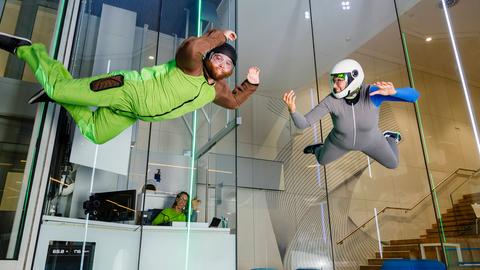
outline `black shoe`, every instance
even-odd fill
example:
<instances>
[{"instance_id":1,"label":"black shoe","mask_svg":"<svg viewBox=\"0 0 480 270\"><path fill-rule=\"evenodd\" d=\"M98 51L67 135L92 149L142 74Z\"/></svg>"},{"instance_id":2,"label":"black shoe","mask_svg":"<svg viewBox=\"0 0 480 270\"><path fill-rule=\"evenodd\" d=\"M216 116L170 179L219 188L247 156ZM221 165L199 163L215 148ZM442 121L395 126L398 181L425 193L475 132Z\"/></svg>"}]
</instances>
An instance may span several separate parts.
<instances>
[{"instance_id":1,"label":"black shoe","mask_svg":"<svg viewBox=\"0 0 480 270\"><path fill-rule=\"evenodd\" d=\"M306 154L315 154L317 148L321 147L322 145L323 147L323 143L317 143L319 144L314 144L306 146L303 151L305 155Z\"/></svg>"},{"instance_id":2,"label":"black shoe","mask_svg":"<svg viewBox=\"0 0 480 270\"><path fill-rule=\"evenodd\" d=\"M34 94L28 101L29 104L32 104L40 102L53 102L55 101L51 99L44 90L45 89L41 89L41 90Z\"/></svg>"},{"instance_id":3,"label":"black shoe","mask_svg":"<svg viewBox=\"0 0 480 270\"><path fill-rule=\"evenodd\" d=\"M32 43L30 40L20 37L15 36L0 32L0 49L6 50L7 51L13 54L15 54L16 49L21 46L27 45L31 45Z\"/></svg>"},{"instance_id":4,"label":"black shoe","mask_svg":"<svg viewBox=\"0 0 480 270\"><path fill-rule=\"evenodd\" d=\"M394 139L397 144L402 140L402 138L400 132L390 131L387 131L383 132L383 134L385 138L389 138L390 137Z\"/></svg>"}]
</instances>

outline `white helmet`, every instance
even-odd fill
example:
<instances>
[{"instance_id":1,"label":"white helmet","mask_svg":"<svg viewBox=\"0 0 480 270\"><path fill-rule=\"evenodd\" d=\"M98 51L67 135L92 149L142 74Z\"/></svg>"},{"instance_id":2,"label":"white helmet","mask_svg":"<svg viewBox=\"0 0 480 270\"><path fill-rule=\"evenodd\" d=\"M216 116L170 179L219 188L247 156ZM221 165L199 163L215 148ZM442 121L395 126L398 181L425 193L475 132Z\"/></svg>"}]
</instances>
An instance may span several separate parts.
<instances>
[{"instance_id":1,"label":"white helmet","mask_svg":"<svg viewBox=\"0 0 480 270\"><path fill-rule=\"evenodd\" d=\"M361 66L357 61L350 59L344 59L336 64L332 69L330 73L330 81L332 94L337 98L343 98L359 90L363 82L364 78L364 74L363 70ZM345 79L347 83L345 89L337 93L333 87L333 79L340 77Z\"/></svg>"}]
</instances>

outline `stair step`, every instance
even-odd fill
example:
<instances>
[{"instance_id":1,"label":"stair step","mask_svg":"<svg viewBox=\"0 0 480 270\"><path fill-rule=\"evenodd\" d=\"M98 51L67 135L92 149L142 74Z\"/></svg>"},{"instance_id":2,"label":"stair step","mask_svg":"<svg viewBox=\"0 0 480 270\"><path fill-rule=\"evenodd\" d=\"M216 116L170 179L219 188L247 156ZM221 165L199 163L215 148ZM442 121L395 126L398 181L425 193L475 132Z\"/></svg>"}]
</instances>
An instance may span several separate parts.
<instances>
[{"instance_id":1,"label":"stair step","mask_svg":"<svg viewBox=\"0 0 480 270\"><path fill-rule=\"evenodd\" d=\"M401 239L399 240L390 240L390 245L401 245L418 244L422 243L423 239Z\"/></svg>"},{"instance_id":2,"label":"stair step","mask_svg":"<svg viewBox=\"0 0 480 270\"><path fill-rule=\"evenodd\" d=\"M461 202L454 204L452 208L448 208L451 209L473 209L471 205L472 204L474 203L471 202Z\"/></svg>"},{"instance_id":3,"label":"stair step","mask_svg":"<svg viewBox=\"0 0 480 270\"><path fill-rule=\"evenodd\" d=\"M472 211L474 210L470 210L466 211L456 211L444 213L443 212L442 217L447 216L455 216L455 214L459 215L460 216L468 216L470 215L475 216L475 212Z\"/></svg>"},{"instance_id":4,"label":"stair step","mask_svg":"<svg viewBox=\"0 0 480 270\"><path fill-rule=\"evenodd\" d=\"M368 265L383 265L384 261L387 260L391 260L396 258L387 258L379 259L381 258L376 258L374 259L368 259ZM396 259L400 259L402 258L398 258Z\"/></svg>"},{"instance_id":5,"label":"stair step","mask_svg":"<svg viewBox=\"0 0 480 270\"><path fill-rule=\"evenodd\" d=\"M468 218L475 219L475 216L472 212L471 214L465 213L461 213L453 212L455 213L450 213L444 214L442 215L442 219L445 218L463 218L467 219Z\"/></svg>"},{"instance_id":6,"label":"stair step","mask_svg":"<svg viewBox=\"0 0 480 270\"><path fill-rule=\"evenodd\" d=\"M460 220L446 221L442 219L442 223L444 227L449 226L460 226L475 225L475 222L470 219ZM432 227L436 227L437 224L432 224Z\"/></svg>"},{"instance_id":7,"label":"stair step","mask_svg":"<svg viewBox=\"0 0 480 270\"><path fill-rule=\"evenodd\" d=\"M456 232L444 232L444 235L447 237L460 237L465 236L472 235L476 234L474 232L466 231L460 231ZM432 238L439 235L437 234L439 233L428 233L425 235L421 235L422 238L429 237L427 238Z\"/></svg>"},{"instance_id":8,"label":"stair step","mask_svg":"<svg viewBox=\"0 0 480 270\"><path fill-rule=\"evenodd\" d=\"M451 231L470 231L472 228L472 226L465 225L462 225L458 226L443 226L443 228L442 228L444 232ZM437 232L438 230L437 226L433 226L433 228L425 230L428 232Z\"/></svg>"},{"instance_id":9,"label":"stair step","mask_svg":"<svg viewBox=\"0 0 480 270\"><path fill-rule=\"evenodd\" d=\"M382 251L383 258L397 258L410 259L410 252L408 251L384 251L383 253ZM376 258L381 258L380 253L381 252L376 252Z\"/></svg>"},{"instance_id":10,"label":"stair step","mask_svg":"<svg viewBox=\"0 0 480 270\"><path fill-rule=\"evenodd\" d=\"M456 203L458 204L462 204L466 203L471 204L476 203L480 203L480 197L476 198L467 198L461 199Z\"/></svg>"},{"instance_id":11,"label":"stair step","mask_svg":"<svg viewBox=\"0 0 480 270\"><path fill-rule=\"evenodd\" d=\"M460 216L452 216L448 217L442 217L442 221L444 222L461 221L469 221L473 222L475 221L475 217L473 216L462 217Z\"/></svg>"},{"instance_id":12,"label":"stair step","mask_svg":"<svg viewBox=\"0 0 480 270\"><path fill-rule=\"evenodd\" d=\"M467 194L463 195L464 200L465 199L470 198L476 198L476 197L480 198L480 193L469 193L471 194Z\"/></svg>"},{"instance_id":13,"label":"stair step","mask_svg":"<svg viewBox=\"0 0 480 270\"><path fill-rule=\"evenodd\" d=\"M467 206L469 207L463 207L453 208L447 209L447 213L452 213L456 212L463 213L470 213L474 214L474 211L471 206Z\"/></svg>"},{"instance_id":14,"label":"stair step","mask_svg":"<svg viewBox=\"0 0 480 270\"><path fill-rule=\"evenodd\" d=\"M360 268L360 270L381 270L382 266L383 265L361 265Z\"/></svg>"},{"instance_id":15,"label":"stair step","mask_svg":"<svg viewBox=\"0 0 480 270\"><path fill-rule=\"evenodd\" d=\"M386 251L408 251L417 252L420 250L418 244L408 244L406 245L399 245L383 246L383 250Z\"/></svg>"}]
</instances>

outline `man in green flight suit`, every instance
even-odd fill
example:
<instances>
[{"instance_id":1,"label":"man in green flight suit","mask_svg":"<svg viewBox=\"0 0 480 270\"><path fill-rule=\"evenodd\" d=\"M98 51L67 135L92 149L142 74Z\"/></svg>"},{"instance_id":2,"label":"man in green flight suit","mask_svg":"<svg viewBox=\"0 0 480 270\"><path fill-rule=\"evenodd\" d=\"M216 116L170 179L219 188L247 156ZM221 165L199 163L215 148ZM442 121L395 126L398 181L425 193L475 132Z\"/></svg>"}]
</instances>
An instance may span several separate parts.
<instances>
[{"instance_id":1,"label":"man in green flight suit","mask_svg":"<svg viewBox=\"0 0 480 270\"><path fill-rule=\"evenodd\" d=\"M237 58L236 51L227 41L234 41L237 37L234 31L213 29L200 37L190 37L181 44L174 59L161 65L143 68L140 72L134 71L115 71L105 74L87 78L73 79L71 75L61 63L49 57L43 44L33 43L27 39L2 33L0 33L0 48L14 54L26 62L43 88L29 100L29 103L52 101L62 105L71 115L84 136L95 144L103 144L116 136L131 125L138 119L150 122L176 118L200 108L213 101L217 105L230 109L238 108L257 88L260 81L258 67L250 67L246 79L232 91L224 80L232 74ZM89 106L97 106L96 110L92 111Z\"/></svg>"}]
</instances>

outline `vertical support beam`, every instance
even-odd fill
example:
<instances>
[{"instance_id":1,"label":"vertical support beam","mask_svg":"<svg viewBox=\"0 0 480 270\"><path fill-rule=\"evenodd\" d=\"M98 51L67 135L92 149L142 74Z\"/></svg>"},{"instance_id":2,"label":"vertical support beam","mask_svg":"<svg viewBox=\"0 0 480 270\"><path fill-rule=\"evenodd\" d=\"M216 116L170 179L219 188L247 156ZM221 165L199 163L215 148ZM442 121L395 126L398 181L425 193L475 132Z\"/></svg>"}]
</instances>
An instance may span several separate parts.
<instances>
[{"instance_id":1,"label":"vertical support beam","mask_svg":"<svg viewBox=\"0 0 480 270\"><path fill-rule=\"evenodd\" d=\"M425 138L423 131L422 118L420 112L418 101L414 103L415 113L417 121L417 126L419 131L421 147L422 147L422 152L424 156L424 162L426 170L432 200L432 204L434 208L435 219L437 222L439 237L442 249L442 260L448 264L448 259L446 255L446 250L444 244L446 241L445 236L443 230L443 226L442 217L436 194L435 188L435 184L433 180L433 177L429 168L429 159L428 150ZM405 36L401 27L401 25L396 0L393 0L393 2L396 14L399 31L400 36L401 34L402 46L406 65L408 73L408 77L411 88L415 88L415 86L408 49Z\"/></svg>"}]
</instances>

